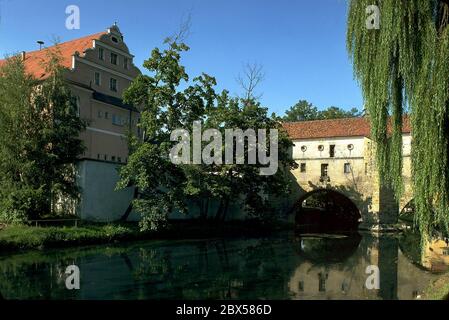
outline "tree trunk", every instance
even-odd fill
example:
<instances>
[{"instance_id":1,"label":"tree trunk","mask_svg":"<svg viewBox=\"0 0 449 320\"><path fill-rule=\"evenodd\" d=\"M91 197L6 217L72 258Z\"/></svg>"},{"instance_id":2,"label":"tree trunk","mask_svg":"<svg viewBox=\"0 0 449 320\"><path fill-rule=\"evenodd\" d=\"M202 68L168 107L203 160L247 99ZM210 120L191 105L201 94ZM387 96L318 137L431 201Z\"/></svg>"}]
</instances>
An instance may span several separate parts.
<instances>
[{"instance_id":1,"label":"tree trunk","mask_svg":"<svg viewBox=\"0 0 449 320\"><path fill-rule=\"evenodd\" d=\"M220 202L219 206L216 212L215 219L217 221L219 221L221 217L222 214L220 213L223 211L224 203L224 199L221 199Z\"/></svg>"},{"instance_id":2,"label":"tree trunk","mask_svg":"<svg viewBox=\"0 0 449 320\"><path fill-rule=\"evenodd\" d=\"M130 203L128 207L123 215L120 219L120 221L124 222L128 219L130 214L131 214L133 207L133 200L137 199L138 195L138 189L139 188L135 187L134 194L133 193L133 198Z\"/></svg>"}]
</instances>

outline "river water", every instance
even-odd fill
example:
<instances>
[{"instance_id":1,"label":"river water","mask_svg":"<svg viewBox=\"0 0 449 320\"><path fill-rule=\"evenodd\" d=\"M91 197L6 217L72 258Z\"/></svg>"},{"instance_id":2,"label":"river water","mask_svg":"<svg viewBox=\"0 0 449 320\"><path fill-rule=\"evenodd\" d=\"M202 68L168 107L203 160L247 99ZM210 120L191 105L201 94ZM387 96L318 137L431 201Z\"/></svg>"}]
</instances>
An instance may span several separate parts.
<instances>
[{"instance_id":1,"label":"river water","mask_svg":"<svg viewBox=\"0 0 449 320\"><path fill-rule=\"evenodd\" d=\"M419 298L429 282L439 276L428 271L412 261L402 247L398 236L376 236L369 234L337 235L298 235L290 232L262 238L151 241L70 249L36 251L10 255L0 255L0 294L6 299L412 299ZM71 265L79 266L80 273L80 290L70 290L66 288L66 268Z\"/></svg>"}]
</instances>

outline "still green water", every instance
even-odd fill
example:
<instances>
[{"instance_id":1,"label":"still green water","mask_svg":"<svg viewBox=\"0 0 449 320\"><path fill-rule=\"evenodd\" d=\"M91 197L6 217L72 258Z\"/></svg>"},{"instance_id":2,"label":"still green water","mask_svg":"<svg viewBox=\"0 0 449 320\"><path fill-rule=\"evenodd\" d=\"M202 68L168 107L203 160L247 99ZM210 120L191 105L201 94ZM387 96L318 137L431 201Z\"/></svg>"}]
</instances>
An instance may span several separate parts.
<instances>
[{"instance_id":1,"label":"still green water","mask_svg":"<svg viewBox=\"0 0 449 320\"><path fill-rule=\"evenodd\" d=\"M374 236L367 234L346 236L326 235L296 235L292 233L283 233L271 237L259 238L153 241L71 249L38 251L11 255L0 255L0 294L6 299L413 299L419 297L423 290L436 275L429 272L409 260L408 255L402 252L399 239L395 236ZM66 267L74 264L80 268L80 290L66 290ZM369 275L365 272L370 265L378 266L380 289L368 289L365 284Z\"/></svg>"}]
</instances>

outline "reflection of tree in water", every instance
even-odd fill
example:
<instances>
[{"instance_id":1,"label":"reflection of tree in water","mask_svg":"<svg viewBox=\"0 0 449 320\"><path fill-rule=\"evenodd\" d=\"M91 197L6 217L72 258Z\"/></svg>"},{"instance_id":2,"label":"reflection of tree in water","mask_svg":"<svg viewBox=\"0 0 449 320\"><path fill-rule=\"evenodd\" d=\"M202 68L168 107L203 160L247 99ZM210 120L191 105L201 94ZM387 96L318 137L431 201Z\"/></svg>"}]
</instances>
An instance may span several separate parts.
<instances>
[{"instance_id":1,"label":"reflection of tree in water","mask_svg":"<svg viewBox=\"0 0 449 320\"><path fill-rule=\"evenodd\" d=\"M214 240L212 241L203 241L181 248L168 246L163 248L143 249L139 251L138 262L133 271L134 280L144 285L139 289L145 291L146 297L197 299L233 299L260 296L259 297L286 298L285 285L288 280L289 272L285 272L285 259L279 260L279 254L269 241L251 240L243 240L236 244L235 241Z\"/></svg>"},{"instance_id":2,"label":"reflection of tree in water","mask_svg":"<svg viewBox=\"0 0 449 320\"><path fill-rule=\"evenodd\" d=\"M306 240L305 248L290 235L284 235L262 239L218 239L203 241L170 241L139 243L108 248L102 247L69 251L64 250L12 256L4 259L0 258L0 290L5 298L78 298L81 293L65 290L65 269L69 264L86 265L84 279L95 279L99 276L107 280L115 279L119 282L101 282L101 289L94 285L82 287L83 296L126 299L130 298L143 299L257 299L261 298L280 299L290 298L290 281L296 270L307 273L310 267L316 277L320 274L323 289L333 274L327 271L339 269L349 273L358 268L362 277L366 266L372 264L368 259L372 256L373 240L364 236L362 240L355 238ZM395 250L393 246L381 260L390 264L394 257L390 254ZM347 291L350 285L350 276L341 284ZM103 275L101 270L110 270L110 274ZM111 266L111 261L122 261ZM305 269L300 268L304 263Z\"/></svg>"},{"instance_id":3,"label":"reflection of tree in water","mask_svg":"<svg viewBox=\"0 0 449 320\"><path fill-rule=\"evenodd\" d=\"M0 256L0 291L4 299L73 299L77 297L78 292L67 290L65 286L65 271L68 265L79 265L87 256L100 255L112 256L123 252L126 248L114 247L97 246L95 247L81 249L77 248L58 250L35 251L5 256Z\"/></svg>"},{"instance_id":4,"label":"reflection of tree in water","mask_svg":"<svg viewBox=\"0 0 449 320\"><path fill-rule=\"evenodd\" d=\"M358 248L362 238L357 232L348 236L343 235L339 236L335 235L327 237L323 235L317 236L298 236L296 240L298 244L296 248L299 256L312 263L317 266L323 265L340 264L344 263L358 251Z\"/></svg>"},{"instance_id":5,"label":"reflection of tree in water","mask_svg":"<svg viewBox=\"0 0 449 320\"><path fill-rule=\"evenodd\" d=\"M41 261L25 263L22 261L8 261L8 263L0 263L0 291L5 299L19 299L25 297L31 299L64 298L74 298L75 292L66 290L65 285L65 270L68 265L77 264L71 259L64 259L54 263L49 263Z\"/></svg>"}]
</instances>

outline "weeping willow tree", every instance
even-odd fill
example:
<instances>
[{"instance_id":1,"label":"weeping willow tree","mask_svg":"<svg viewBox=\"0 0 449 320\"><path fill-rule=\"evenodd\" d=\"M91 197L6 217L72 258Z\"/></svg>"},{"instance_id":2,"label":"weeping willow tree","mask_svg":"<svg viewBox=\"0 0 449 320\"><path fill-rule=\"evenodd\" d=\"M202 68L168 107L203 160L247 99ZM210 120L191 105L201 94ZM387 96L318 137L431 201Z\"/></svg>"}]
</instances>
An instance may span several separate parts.
<instances>
[{"instance_id":1,"label":"weeping willow tree","mask_svg":"<svg viewBox=\"0 0 449 320\"><path fill-rule=\"evenodd\" d=\"M402 178L402 130L404 117L409 117L412 130L412 175L415 210L415 224L422 236L423 241L427 240L432 229L437 228L448 231L449 211L449 170L448 166L449 150L448 146L449 138L449 0L349 0L347 47L353 63L355 75L360 84L371 124L371 134L377 148L377 161L379 173L384 183L392 187L398 200L401 196L404 188ZM375 17L370 9L372 5L377 5L380 21L379 28L369 28L370 19Z\"/></svg>"}]
</instances>

